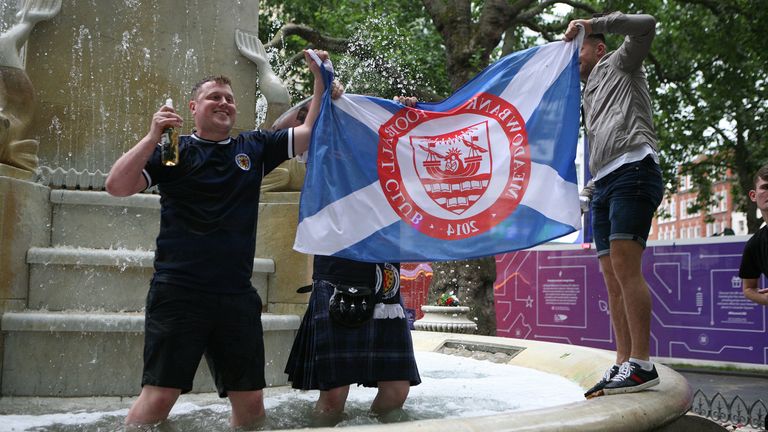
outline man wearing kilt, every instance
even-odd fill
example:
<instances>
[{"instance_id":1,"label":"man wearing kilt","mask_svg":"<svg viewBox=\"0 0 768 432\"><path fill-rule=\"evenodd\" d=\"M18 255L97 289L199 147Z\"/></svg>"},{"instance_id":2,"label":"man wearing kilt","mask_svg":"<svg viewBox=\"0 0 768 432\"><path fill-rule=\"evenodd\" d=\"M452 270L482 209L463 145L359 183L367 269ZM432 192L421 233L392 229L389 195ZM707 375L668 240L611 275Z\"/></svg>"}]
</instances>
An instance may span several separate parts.
<instances>
[{"instance_id":1,"label":"man wearing kilt","mask_svg":"<svg viewBox=\"0 0 768 432\"><path fill-rule=\"evenodd\" d=\"M296 338L285 370L294 388L305 390L316 389L321 391L314 409L319 421L336 423L342 415L351 383L379 389L371 406L371 411L378 415L384 415L402 407L408 395L410 386L421 383L415 360L411 335L400 297L399 263L368 263L327 256L315 256L312 291L309 304ZM345 292L364 292L369 288L375 305L371 307L363 301L357 301L357 311L345 315L343 310L355 310L350 306L338 306L355 299L342 297Z\"/></svg>"}]
</instances>

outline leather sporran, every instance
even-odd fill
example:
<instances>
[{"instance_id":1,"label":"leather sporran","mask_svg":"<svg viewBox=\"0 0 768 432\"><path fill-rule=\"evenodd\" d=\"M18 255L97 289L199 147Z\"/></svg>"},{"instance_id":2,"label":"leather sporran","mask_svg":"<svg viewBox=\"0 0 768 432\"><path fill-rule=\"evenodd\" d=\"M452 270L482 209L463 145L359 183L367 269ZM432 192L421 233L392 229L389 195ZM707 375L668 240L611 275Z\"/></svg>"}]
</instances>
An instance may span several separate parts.
<instances>
[{"instance_id":1,"label":"leather sporran","mask_svg":"<svg viewBox=\"0 0 768 432\"><path fill-rule=\"evenodd\" d=\"M376 301L374 288L363 286L357 286L338 284L332 284L334 287L334 292L329 301L329 313L332 320L336 323L343 326L353 328L359 327L369 321L373 316Z\"/></svg>"}]
</instances>

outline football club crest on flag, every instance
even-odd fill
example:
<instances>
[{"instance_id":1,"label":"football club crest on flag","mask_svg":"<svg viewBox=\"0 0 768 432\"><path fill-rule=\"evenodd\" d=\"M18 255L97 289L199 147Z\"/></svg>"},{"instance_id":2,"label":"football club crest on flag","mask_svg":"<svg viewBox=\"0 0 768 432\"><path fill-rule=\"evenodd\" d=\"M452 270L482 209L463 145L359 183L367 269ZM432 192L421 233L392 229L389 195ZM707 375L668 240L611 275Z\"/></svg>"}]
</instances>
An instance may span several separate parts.
<instances>
[{"instance_id":1,"label":"football club crest on flag","mask_svg":"<svg viewBox=\"0 0 768 432\"><path fill-rule=\"evenodd\" d=\"M301 200L300 219L294 248L300 252L376 262L432 261L473 258L526 248L569 234L581 227L575 164L579 122L580 88L578 66L579 41L552 43L508 55L490 66L447 99L438 103L420 103L411 109L391 100L348 94L334 101L326 91L310 144L307 174ZM332 71L324 70L326 84L332 80Z\"/></svg>"},{"instance_id":2,"label":"football club crest on flag","mask_svg":"<svg viewBox=\"0 0 768 432\"><path fill-rule=\"evenodd\" d=\"M514 106L494 95L480 93L456 109L439 114L413 109L402 109L381 127L379 149L379 178L383 191L394 211L407 223L428 236L449 240L472 237L488 230L502 221L516 208L526 188L530 174L530 159L523 121ZM418 178L423 188L408 187L414 177ZM494 152L497 159L510 162L493 167ZM404 135L410 140L410 149L403 141ZM421 131L434 133L429 135L415 134ZM402 153L404 163L398 162Z\"/></svg>"}]
</instances>

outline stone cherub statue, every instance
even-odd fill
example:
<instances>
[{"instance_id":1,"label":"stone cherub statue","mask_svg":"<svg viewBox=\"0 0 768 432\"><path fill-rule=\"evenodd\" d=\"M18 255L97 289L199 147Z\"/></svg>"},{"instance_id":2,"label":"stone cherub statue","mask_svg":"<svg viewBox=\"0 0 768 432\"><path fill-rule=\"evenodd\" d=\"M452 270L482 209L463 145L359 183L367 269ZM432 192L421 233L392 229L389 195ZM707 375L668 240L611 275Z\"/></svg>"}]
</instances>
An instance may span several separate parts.
<instances>
[{"instance_id":1,"label":"stone cherub statue","mask_svg":"<svg viewBox=\"0 0 768 432\"><path fill-rule=\"evenodd\" d=\"M34 108L34 89L24 69L21 51L35 25L39 22L50 19L57 15L61 8L61 0L25 0L16 16L19 21L0 35L0 164L5 164L27 171L33 172L37 169L38 161L37 152L39 143L35 140L24 137L25 132L32 119Z\"/></svg>"},{"instance_id":2,"label":"stone cherub statue","mask_svg":"<svg viewBox=\"0 0 768 432\"><path fill-rule=\"evenodd\" d=\"M259 75L258 79L260 91L265 97L268 103L266 117L262 127L292 127L294 122L286 122L287 116L280 117L290 109L290 97L286 87L274 72L269 62L266 51L257 36L241 31L236 29L235 36L236 44L241 54L256 64ZM261 188L262 192L273 191L301 191L306 170L304 164L300 163L294 158L285 162L279 166L263 179ZM296 117L296 110L291 110L292 117Z\"/></svg>"}]
</instances>

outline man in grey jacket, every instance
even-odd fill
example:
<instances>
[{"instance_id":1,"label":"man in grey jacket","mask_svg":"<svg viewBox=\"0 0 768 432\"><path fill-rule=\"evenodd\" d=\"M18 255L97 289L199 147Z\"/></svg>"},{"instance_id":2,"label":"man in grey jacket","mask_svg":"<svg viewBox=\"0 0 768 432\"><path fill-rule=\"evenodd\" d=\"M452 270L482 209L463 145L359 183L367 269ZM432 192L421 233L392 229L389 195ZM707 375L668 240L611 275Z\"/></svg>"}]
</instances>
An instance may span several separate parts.
<instances>
[{"instance_id":1,"label":"man in grey jacket","mask_svg":"<svg viewBox=\"0 0 768 432\"><path fill-rule=\"evenodd\" d=\"M583 105L590 157L589 167L593 178L586 190L591 199L593 231L599 260L607 288L613 329L616 336L617 363L609 368L601 380L584 394L588 398L598 395L635 392L659 384L659 378L650 356L651 299L649 289L641 270L642 257L654 214L663 197L663 184L657 156L657 138L653 127L650 96L642 63L649 53L655 33L656 20L650 15L627 15L618 12L585 20L570 21L564 40L571 40L578 35L579 27L584 27L585 37L580 53L580 75L584 83ZM625 39L618 49L608 53L603 33L624 35Z\"/></svg>"}]
</instances>

